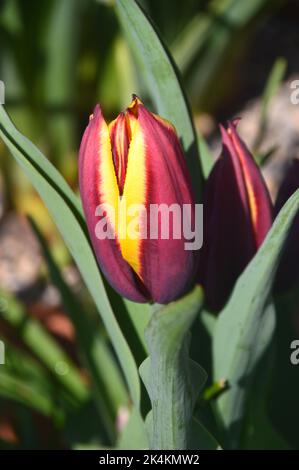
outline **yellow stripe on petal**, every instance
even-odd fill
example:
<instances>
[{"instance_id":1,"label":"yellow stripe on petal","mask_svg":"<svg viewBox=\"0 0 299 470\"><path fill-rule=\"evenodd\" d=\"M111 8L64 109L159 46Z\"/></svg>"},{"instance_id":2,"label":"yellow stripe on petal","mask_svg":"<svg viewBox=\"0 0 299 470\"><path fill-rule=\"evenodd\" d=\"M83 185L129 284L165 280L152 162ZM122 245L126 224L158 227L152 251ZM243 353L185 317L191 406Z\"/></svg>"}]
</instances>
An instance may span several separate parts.
<instances>
[{"instance_id":1,"label":"yellow stripe on petal","mask_svg":"<svg viewBox=\"0 0 299 470\"><path fill-rule=\"evenodd\" d=\"M120 245L123 258L127 261L141 279L141 246L142 240L138 237L131 237L128 230L136 220L136 232L142 231L142 227L145 222L144 213L137 210L136 214L129 215L127 211L135 205L139 205L145 208L146 198L146 162L144 137L138 121L136 119L132 132L132 137L129 149L127 170L123 194L120 204Z\"/></svg>"},{"instance_id":2,"label":"yellow stripe on petal","mask_svg":"<svg viewBox=\"0 0 299 470\"><path fill-rule=\"evenodd\" d=\"M107 218L115 232L117 233L118 216L119 196L119 190L113 162L109 131L109 130L104 118L100 126L99 141L99 165L98 169L99 183L99 193L100 197L99 199L101 204L107 204Z\"/></svg>"},{"instance_id":3,"label":"yellow stripe on petal","mask_svg":"<svg viewBox=\"0 0 299 470\"><path fill-rule=\"evenodd\" d=\"M246 168L244 172L245 174L245 182L247 190L248 197L251 216L254 228L257 229L257 220L258 212L255 194L248 175Z\"/></svg>"},{"instance_id":4,"label":"yellow stripe on petal","mask_svg":"<svg viewBox=\"0 0 299 470\"><path fill-rule=\"evenodd\" d=\"M238 146L238 142L234 138L234 143L236 147L240 160L242 168L244 179L246 189L247 193L249 207L252 223L255 231L257 228L257 224L258 210L257 203L249 172L248 171L245 160L244 159L243 152L239 145Z\"/></svg>"},{"instance_id":5,"label":"yellow stripe on petal","mask_svg":"<svg viewBox=\"0 0 299 470\"><path fill-rule=\"evenodd\" d=\"M113 160L110 137L111 128L114 124L114 122L108 127L104 120L100 126L99 145L99 199L101 203L107 204L107 218L115 233L123 257L141 279L141 239L137 236L132 237L129 228L136 224L136 228L135 235L144 223L144 213L138 211L134 214L129 213L130 209L136 205L145 208L146 198L146 180L145 157L145 150L144 137L137 119L131 119L131 140L128 155L128 162L122 198L120 194Z\"/></svg>"}]
</instances>

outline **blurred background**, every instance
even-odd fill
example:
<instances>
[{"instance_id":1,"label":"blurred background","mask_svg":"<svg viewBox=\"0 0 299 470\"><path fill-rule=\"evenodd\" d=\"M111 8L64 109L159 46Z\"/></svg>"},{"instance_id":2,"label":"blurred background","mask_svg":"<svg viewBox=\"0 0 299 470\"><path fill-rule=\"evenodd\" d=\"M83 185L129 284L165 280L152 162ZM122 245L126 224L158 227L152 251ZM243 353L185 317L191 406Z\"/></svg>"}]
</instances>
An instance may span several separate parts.
<instances>
[{"instance_id":1,"label":"blurred background","mask_svg":"<svg viewBox=\"0 0 299 470\"><path fill-rule=\"evenodd\" d=\"M122 377L99 319L81 281L80 277L43 204L19 168L8 155L4 144L0 141L0 338L5 342L6 366L0 366L0 448L83 448L114 445L127 421L130 406ZM142 0L138 1L153 20L176 62L192 109L203 152L214 160L220 151L218 123L237 116L241 116L240 133L262 166L273 198L289 160L299 156L299 107L290 102L290 83L299 78L299 1L295 0ZM142 75L135 64L118 24L111 0L2 0L0 4L0 79L5 83L5 107L16 127L37 145L62 173L73 189L77 190L77 156L82 134L95 103L100 102L107 120L111 119L130 103L132 93L136 93L150 106ZM82 351L94 333L99 362L97 389L93 383L93 371ZM295 447L299 440L289 431L288 416L273 413L273 419L283 434ZM140 361L144 355L144 345L137 345L136 354ZM83 328L85 335L80 335L82 315L89 319ZM299 326L293 322L294 331L299 331ZM208 161L206 175L211 165Z\"/></svg>"}]
</instances>

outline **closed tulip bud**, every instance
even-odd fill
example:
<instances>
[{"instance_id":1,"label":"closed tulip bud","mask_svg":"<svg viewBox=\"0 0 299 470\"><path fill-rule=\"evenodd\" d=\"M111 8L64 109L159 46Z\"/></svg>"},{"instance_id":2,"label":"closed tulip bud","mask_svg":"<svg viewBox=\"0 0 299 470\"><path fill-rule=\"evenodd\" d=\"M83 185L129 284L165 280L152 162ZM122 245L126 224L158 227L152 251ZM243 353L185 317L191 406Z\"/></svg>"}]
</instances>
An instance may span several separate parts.
<instances>
[{"instance_id":1,"label":"closed tulip bud","mask_svg":"<svg viewBox=\"0 0 299 470\"><path fill-rule=\"evenodd\" d=\"M204 209L204 240L203 247L200 253L199 270L199 283L203 285L207 304L211 310L218 311L223 307L229 296L237 279L256 252L264 239L272 223L272 208L269 195L261 173L252 156L238 135L236 129L237 121L229 123L226 130L221 125L222 143L222 152L212 171L206 184L203 203Z\"/></svg>"},{"instance_id":2,"label":"closed tulip bud","mask_svg":"<svg viewBox=\"0 0 299 470\"><path fill-rule=\"evenodd\" d=\"M290 232L286 241L284 249L276 277L274 289L276 293L287 291L295 285L299 278L299 266L298 262L299 254L299 213L297 214L293 222ZM293 160L288 170L279 190L274 209L275 217L282 207L291 196L299 187L299 160Z\"/></svg>"},{"instance_id":3,"label":"closed tulip bud","mask_svg":"<svg viewBox=\"0 0 299 470\"><path fill-rule=\"evenodd\" d=\"M184 293L196 275L198 255L196 251L185 249L185 238L182 230L180 237L178 233L182 227L180 216L183 205L190 207L190 223L194 223L195 207L185 160L179 140L172 125L158 116L148 111L138 98L134 96L131 105L113 121L108 125L105 121L99 106L96 106L82 140L79 157L79 179L80 191L90 237L97 260L104 274L114 289L127 298L139 302L152 301L162 303L170 302ZM168 234L164 224L167 219L170 223ZM179 210L180 214L174 214L172 210Z\"/></svg>"}]
</instances>

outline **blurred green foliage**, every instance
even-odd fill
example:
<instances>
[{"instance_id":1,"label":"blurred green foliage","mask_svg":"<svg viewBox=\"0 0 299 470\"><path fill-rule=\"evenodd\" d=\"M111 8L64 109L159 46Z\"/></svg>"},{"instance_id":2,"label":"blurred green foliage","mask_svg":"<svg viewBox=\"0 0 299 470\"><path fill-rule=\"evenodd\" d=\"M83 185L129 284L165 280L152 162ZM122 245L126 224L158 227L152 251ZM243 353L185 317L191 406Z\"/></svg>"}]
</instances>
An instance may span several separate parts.
<instances>
[{"instance_id":1,"label":"blurred green foliage","mask_svg":"<svg viewBox=\"0 0 299 470\"><path fill-rule=\"evenodd\" d=\"M0 338L5 336L7 368L0 368L0 448L70 447L75 448L125 445L126 435L122 433L131 404L123 376L102 324L85 297L78 299L63 279L62 266L69 260L65 248L39 200L21 171L7 156L7 150L0 142L0 159L7 210L16 209L31 214L38 223L34 230L46 262L47 276L60 292L63 306L75 330L77 355L75 359L37 320L29 316L26 305L6 292L0 293L6 307L0 310L0 324L5 326L0 332ZM5 107L18 129L42 149L75 190L77 186L77 154L83 130L96 102L100 102L106 117L110 119L129 103L132 92L140 94L145 102L151 102L146 86L117 21L112 0L3 0L0 5L0 79L5 82ZM140 0L140 4L154 21L177 64L195 117L203 112L217 117L233 93L238 82L238 59L248 49L253 32L267 18L275 13L288 0ZM146 345L139 340L149 315L145 308L140 312L139 306L112 296L112 304L125 335L133 346L134 359L139 365L146 356ZM282 78L286 65L281 59L274 66L265 91L261 120L264 127L269 102ZM201 136L199 142L205 178L212 167L211 151ZM6 440L1 432L2 419L6 418L18 436ZM289 437L283 417L272 412L274 422L281 426L285 437ZM266 385L257 377L255 386L257 391ZM150 405L143 397L142 406L145 415ZM278 387L284 388L278 377L273 378ZM287 446L275 433L275 437L283 447ZM50 250L47 241L50 237L53 243ZM295 446L299 443L290 437L291 444ZM250 419L257 428L253 413ZM268 426L267 417L261 423ZM254 439L251 435L244 445ZM289 324L285 327L289 336ZM5 409L11 410L6 417Z\"/></svg>"}]
</instances>

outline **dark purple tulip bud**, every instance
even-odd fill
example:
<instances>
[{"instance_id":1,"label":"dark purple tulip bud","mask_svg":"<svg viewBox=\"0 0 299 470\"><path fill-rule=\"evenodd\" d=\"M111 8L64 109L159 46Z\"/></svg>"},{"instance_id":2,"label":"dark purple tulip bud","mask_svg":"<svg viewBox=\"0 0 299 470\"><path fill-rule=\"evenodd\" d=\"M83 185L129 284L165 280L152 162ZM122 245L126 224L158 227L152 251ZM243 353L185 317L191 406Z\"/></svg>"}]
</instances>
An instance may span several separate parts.
<instances>
[{"instance_id":1,"label":"dark purple tulip bud","mask_svg":"<svg viewBox=\"0 0 299 470\"><path fill-rule=\"evenodd\" d=\"M207 305L211 310L218 311L223 307L231 292L237 279L254 255L264 239L272 223L272 206L267 188L261 173L252 156L238 135L236 129L237 121L229 123L227 129L221 127L223 149L221 155L214 167L206 184L203 203L204 207L204 230L203 247L200 253L199 272L199 283L203 285L205 292Z\"/></svg>"}]
</instances>

